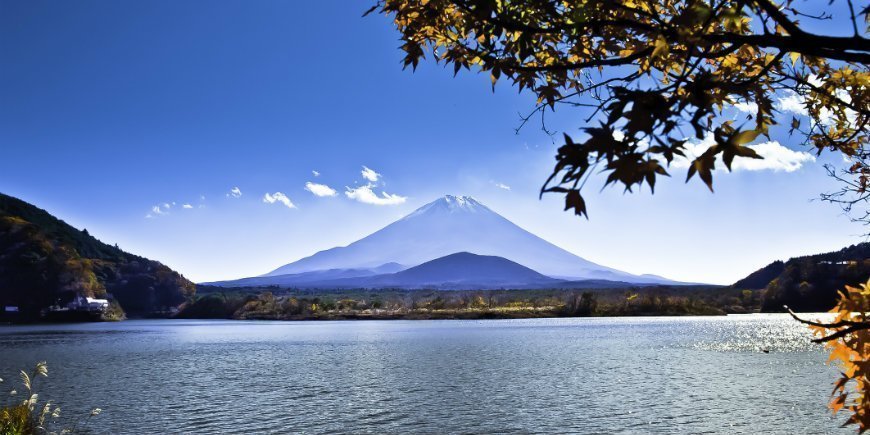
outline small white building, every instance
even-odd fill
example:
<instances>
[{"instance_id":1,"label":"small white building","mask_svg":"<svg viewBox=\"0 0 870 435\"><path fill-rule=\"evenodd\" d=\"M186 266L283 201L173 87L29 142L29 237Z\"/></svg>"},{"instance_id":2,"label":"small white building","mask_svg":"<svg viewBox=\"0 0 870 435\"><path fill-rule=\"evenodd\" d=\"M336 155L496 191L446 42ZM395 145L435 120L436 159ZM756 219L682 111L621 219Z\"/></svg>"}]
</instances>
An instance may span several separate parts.
<instances>
[{"instance_id":1,"label":"small white building","mask_svg":"<svg viewBox=\"0 0 870 435\"><path fill-rule=\"evenodd\" d=\"M99 299L80 296L76 296L67 306L70 310L74 310L96 312L108 310L109 302L107 299Z\"/></svg>"}]
</instances>

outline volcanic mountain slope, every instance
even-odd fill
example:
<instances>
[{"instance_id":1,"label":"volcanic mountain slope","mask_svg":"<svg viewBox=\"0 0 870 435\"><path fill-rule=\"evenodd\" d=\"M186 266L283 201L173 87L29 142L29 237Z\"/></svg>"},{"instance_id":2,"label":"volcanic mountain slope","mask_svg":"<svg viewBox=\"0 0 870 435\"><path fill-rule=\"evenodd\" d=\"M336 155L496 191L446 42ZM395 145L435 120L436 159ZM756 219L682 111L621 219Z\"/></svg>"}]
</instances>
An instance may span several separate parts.
<instances>
[{"instance_id":1,"label":"volcanic mountain slope","mask_svg":"<svg viewBox=\"0 0 870 435\"><path fill-rule=\"evenodd\" d=\"M397 263L388 263L377 267L371 268L337 269L319 270L314 271L283 275L251 277L234 280L214 282L205 282L200 284L224 287L246 287L269 286L292 287L323 287L325 283L347 278L359 278L392 273L404 270L405 267Z\"/></svg>"},{"instance_id":2,"label":"volcanic mountain slope","mask_svg":"<svg viewBox=\"0 0 870 435\"><path fill-rule=\"evenodd\" d=\"M577 280L607 280L637 283L674 283L666 279L650 275L634 275L591 262L558 247L519 227L471 197L447 195L432 202L378 231L347 246L329 249L278 268L262 277L274 277L318 271L357 269L369 269L390 263L412 266L460 252L501 257L519 264L551 278Z\"/></svg>"},{"instance_id":3,"label":"volcanic mountain slope","mask_svg":"<svg viewBox=\"0 0 870 435\"><path fill-rule=\"evenodd\" d=\"M356 288L379 289L431 289L454 290L505 289L540 289L551 288L574 289L608 288L612 289L652 285L609 280L561 280L548 277L519 264L501 257L479 255L462 252L432 260L411 268L393 273L373 274L372 269L337 269L296 274L247 278L238 280L202 284L217 287L243 287L272 286L317 289L345 289ZM394 262L378 269L387 269L397 267Z\"/></svg>"},{"instance_id":4,"label":"volcanic mountain slope","mask_svg":"<svg viewBox=\"0 0 870 435\"><path fill-rule=\"evenodd\" d=\"M347 278L318 283L324 287L405 288L475 289L482 288L537 288L554 286L562 282L543 275L531 269L509 260L500 257L478 255L465 252L461 252L442 257L399 272L359 278Z\"/></svg>"}]
</instances>

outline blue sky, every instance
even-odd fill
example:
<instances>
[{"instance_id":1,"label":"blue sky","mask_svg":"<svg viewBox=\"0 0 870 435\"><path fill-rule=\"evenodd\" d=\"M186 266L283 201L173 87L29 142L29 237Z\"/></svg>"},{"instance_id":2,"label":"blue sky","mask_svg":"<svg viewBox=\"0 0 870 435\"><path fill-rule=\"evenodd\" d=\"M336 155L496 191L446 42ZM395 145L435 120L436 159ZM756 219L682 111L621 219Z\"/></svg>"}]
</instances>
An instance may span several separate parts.
<instances>
[{"instance_id":1,"label":"blue sky","mask_svg":"<svg viewBox=\"0 0 870 435\"><path fill-rule=\"evenodd\" d=\"M830 205L810 200L835 187L820 165L840 158L828 155L811 162L794 139L782 137L772 150L782 163L718 174L713 195L697 180L685 185L683 169L673 169L674 179L661 182L655 194L624 195L617 188L598 192L594 182L586 192L591 219L587 221L561 211L561 197L536 198L538 189L551 168L556 143L533 125L515 134L520 112L530 111L534 100L501 83L493 94L487 76L465 73L453 79L452 72L427 62L414 73L401 70L398 36L384 16L359 17L370 2L200 1L105 1L57 2L0 0L0 191L27 200L110 243L168 264L196 282L257 275L322 249L350 243L445 193L471 195L517 224L589 260L634 273L654 273L681 280L729 283L772 260L835 249L861 241L862 230ZM551 128L572 132L583 126L578 116L565 109L551 117ZM335 196L314 196L306 182L334 188ZM381 200L367 202L367 184Z\"/></svg>"}]
</instances>

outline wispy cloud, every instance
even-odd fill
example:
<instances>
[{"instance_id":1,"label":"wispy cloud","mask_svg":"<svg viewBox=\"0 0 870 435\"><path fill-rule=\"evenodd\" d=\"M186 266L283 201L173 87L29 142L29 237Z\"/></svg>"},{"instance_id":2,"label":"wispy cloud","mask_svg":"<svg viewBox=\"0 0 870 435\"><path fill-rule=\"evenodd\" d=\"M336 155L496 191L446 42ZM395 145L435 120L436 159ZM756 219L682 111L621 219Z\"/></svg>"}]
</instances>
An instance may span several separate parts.
<instances>
[{"instance_id":1,"label":"wispy cloud","mask_svg":"<svg viewBox=\"0 0 870 435\"><path fill-rule=\"evenodd\" d=\"M805 164L815 161L815 157L810 153L792 150L776 141L771 141L747 146L756 152L763 159L756 159L736 157L732 164L732 171L761 171L765 170L776 171L793 172L799 169ZM686 143L687 158L678 158L674 160L671 166L679 168L684 168L689 166L691 160L699 156L715 143L712 135L708 135L704 140L698 143ZM721 158L717 158L716 164L717 170L726 170Z\"/></svg>"},{"instance_id":2,"label":"wispy cloud","mask_svg":"<svg viewBox=\"0 0 870 435\"><path fill-rule=\"evenodd\" d=\"M316 170L312 170L312 174L314 177L318 177L322 174L320 172Z\"/></svg>"},{"instance_id":3,"label":"wispy cloud","mask_svg":"<svg viewBox=\"0 0 870 435\"><path fill-rule=\"evenodd\" d=\"M511 189L511 187L510 186L500 182L494 182L493 184L497 187L504 190L510 191Z\"/></svg>"},{"instance_id":4,"label":"wispy cloud","mask_svg":"<svg viewBox=\"0 0 870 435\"><path fill-rule=\"evenodd\" d=\"M363 166L361 173L362 177L368 181L373 183L379 181L381 174L365 166Z\"/></svg>"},{"instance_id":5,"label":"wispy cloud","mask_svg":"<svg viewBox=\"0 0 870 435\"><path fill-rule=\"evenodd\" d=\"M182 205L183 210L184 209L193 209L193 206L190 204L186 203Z\"/></svg>"},{"instance_id":6,"label":"wispy cloud","mask_svg":"<svg viewBox=\"0 0 870 435\"><path fill-rule=\"evenodd\" d=\"M263 198L263 202L271 204L280 203L291 209L296 208L295 204L284 194L281 192L275 192L274 194L266 193Z\"/></svg>"},{"instance_id":7,"label":"wispy cloud","mask_svg":"<svg viewBox=\"0 0 870 435\"><path fill-rule=\"evenodd\" d=\"M337 195L337 191L334 189L324 184L320 184L311 182L306 182L305 189L313 194L318 197L332 197Z\"/></svg>"},{"instance_id":8,"label":"wispy cloud","mask_svg":"<svg viewBox=\"0 0 870 435\"><path fill-rule=\"evenodd\" d=\"M163 203L152 206L150 212L145 215L146 218L155 218L155 217L168 215L172 205L168 203Z\"/></svg>"},{"instance_id":9,"label":"wispy cloud","mask_svg":"<svg viewBox=\"0 0 870 435\"><path fill-rule=\"evenodd\" d=\"M227 197L234 198L239 198L243 195L239 187L233 187L230 191L230 192L226 194Z\"/></svg>"},{"instance_id":10,"label":"wispy cloud","mask_svg":"<svg viewBox=\"0 0 870 435\"><path fill-rule=\"evenodd\" d=\"M346 187L345 195L350 199L355 200L362 203L381 206L384 205L396 205L404 203L408 198L399 195L386 193L382 191L380 197L372 190L375 186L371 184L364 185L354 188Z\"/></svg>"}]
</instances>

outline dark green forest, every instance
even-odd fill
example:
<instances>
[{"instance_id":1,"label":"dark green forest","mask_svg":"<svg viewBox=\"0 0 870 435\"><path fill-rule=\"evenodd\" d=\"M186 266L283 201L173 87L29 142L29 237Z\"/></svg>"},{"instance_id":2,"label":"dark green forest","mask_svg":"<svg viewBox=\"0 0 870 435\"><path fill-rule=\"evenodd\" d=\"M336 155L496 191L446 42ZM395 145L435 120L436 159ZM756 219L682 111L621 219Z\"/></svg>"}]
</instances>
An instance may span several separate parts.
<instances>
[{"instance_id":1,"label":"dark green forest","mask_svg":"<svg viewBox=\"0 0 870 435\"><path fill-rule=\"evenodd\" d=\"M8 195L0 194L0 305L18 306L21 319L36 319L44 307L70 299L76 295L113 299L127 314L140 315L169 310L194 296L196 288L193 283L161 263L128 253L117 247L100 242L85 230L78 230L41 209Z\"/></svg>"},{"instance_id":2,"label":"dark green forest","mask_svg":"<svg viewBox=\"0 0 870 435\"><path fill-rule=\"evenodd\" d=\"M763 291L764 296L761 309L766 312L784 312L784 305L798 312L814 312L827 311L835 306L838 293L847 285L855 286L866 281L870 273L870 243L865 242L833 252L792 258L787 261L775 261L734 284L733 287Z\"/></svg>"}]
</instances>

